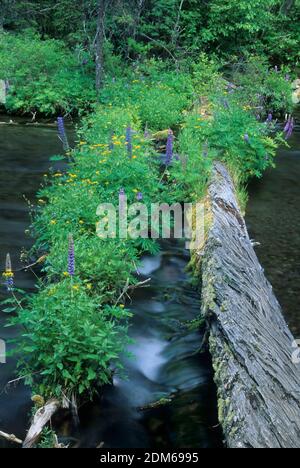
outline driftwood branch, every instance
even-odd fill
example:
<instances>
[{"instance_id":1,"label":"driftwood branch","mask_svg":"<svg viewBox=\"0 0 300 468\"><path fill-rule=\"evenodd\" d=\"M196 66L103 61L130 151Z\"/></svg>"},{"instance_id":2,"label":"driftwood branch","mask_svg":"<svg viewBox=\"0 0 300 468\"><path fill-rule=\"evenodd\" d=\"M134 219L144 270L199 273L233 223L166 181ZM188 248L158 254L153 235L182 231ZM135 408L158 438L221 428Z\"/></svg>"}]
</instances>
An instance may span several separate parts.
<instances>
[{"instance_id":1,"label":"driftwood branch","mask_svg":"<svg viewBox=\"0 0 300 468\"><path fill-rule=\"evenodd\" d=\"M23 444L23 448L32 448L33 446L38 440L44 428L48 423L56 412L57 412L61 405L59 401L54 399L49 401L41 408L37 411L35 415L31 426L28 432L25 440Z\"/></svg>"},{"instance_id":2,"label":"driftwood branch","mask_svg":"<svg viewBox=\"0 0 300 468\"><path fill-rule=\"evenodd\" d=\"M1 431L0 432L0 438L7 440L7 441L21 445L23 444L23 441L17 438L15 435L11 434L10 435L5 433Z\"/></svg>"},{"instance_id":3,"label":"driftwood branch","mask_svg":"<svg viewBox=\"0 0 300 468\"><path fill-rule=\"evenodd\" d=\"M127 291L132 291L136 289L146 287L148 286L150 281L151 281L151 278L150 278L146 280L138 283L134 285L130 285L129 283L129 279L127 279L125 286L122 292L115 303L115 306L117 306L121 301L124 297L126 295L130 298L127 293L129 292Z\"/></svg>"},{"instance_id":4,"label":"driftwood branch","mask_svg":"<svg viewBox=\"0 0 300 468\"><path fill-rule=\"evenodd\" d=\"M227 444L231 448L298 448L300 444L300 376L298 366L292 362L293 344L294 339L288 328L282 315L282 311L255 253L239 208L233 184L225 167L219 163L215 163L208 195L210 229L204 250L198 253L202 269L202 311L210 327L210 337L209 341L215 373L215 381L218 388L219 418Z\"/></svg>"}]
</instances>

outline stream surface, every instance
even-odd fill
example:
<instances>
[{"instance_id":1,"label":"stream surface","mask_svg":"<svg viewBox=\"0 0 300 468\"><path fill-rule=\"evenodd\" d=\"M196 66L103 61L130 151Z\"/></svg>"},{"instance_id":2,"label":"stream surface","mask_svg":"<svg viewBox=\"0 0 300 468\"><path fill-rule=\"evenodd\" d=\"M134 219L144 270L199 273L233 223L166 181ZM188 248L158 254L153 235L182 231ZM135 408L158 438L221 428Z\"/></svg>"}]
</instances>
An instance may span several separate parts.
<instances>
[{"instance_id":1,"label":"stream surface","mask_svg":"<svg viewBox=\"0 0 300 468\"><path fill-rule=\"evenodd\" d=\"M133 356L124 360L127 379L115 376L113 387L106 387L99 401L85 406L80 410L80 426L75 430L70 428L69 420L60 424L59 434L63 441L77 447L134 448L185 448L222 447L222 438L217 421L216 390L213 383L210 356L198 353L203 337L203 332L190 330L185 324L197 317L200 309L199 294L190 284L186 269L189 258L181 245L174 243L164 243L160 254L156 258L145 257L140 268L141 280L152 277L151 286L136 291L129 306L134 315L130 328L130 335L133 340L130 350ZM300 177L300 133L298 128L290 142L292 149L282 149L278 152L277 169L268 171L262 180L253 182L250 187L250 200L247 212L247 222L252 238L261 243L257 250L258 255L281 303L292 330L300 337L300 321L298 317L298 300L300 289L300 217L299 213L300 199L299 183ZM15 126L0 125L0 260L4 266L6 253L11 252L14 270L21 267L20 258L21 250L31 248L32 240L26 237L25 232L30 223L28 206L23 196L32 201L51 164L48 158L62 152L55 128L19 125ZM28 427L28 416L31 407L29 390L21 383L3 391L8 381L15 378L16 360L9 356L7 364L0 364L0 430L14 434L22 439ZM34 277L28 272L18 272L16 279L17 287L29 291L34 291ZM7 317L0 311L0 338L6 341L18 336L19 330L15 328L3 328ZM172 398L168 405L150 409L146 406L163 398ZM2 287L0 300L8 296ZM6 447L10 445L0 440L0 447ZM9 120L4 116L0 121Z\"/></svg>"},{"instance_id":2,"label":"stream surface","mask_svg":"<svg viewBox=\"0 0 300 468\"><path fill-rule=\"evenodd\" d=\"M296 123L296 128L292 137L288 142L291 148L281 148L276 155L276 169L269 169L264 175L262 179L253 181L250 185L250 197L247 209L246 221L251 237L261 244L256 250L259 259L282 307L286 319L295 337L300 338L300 311L299 307L300 287L300 109L295 113Z\"/></svg>"},{"instance_id":3,"label":"stream surface","mask_svg":"<svg viewBox=\"0 0 300 468\"><path fill-rule=\"evenodd\" d=\"M127 380L115 376L114 387L107 387L104 392L101 404L83 409L81 417L81 429L78 434L79 446L88 447L102 446L106 448L150 448L154 449L179 448L209 448L222 447L222 438L218 428L216 390L213 383L212 366L208 354L199 354L203 333L192 331L186 326L187 322L195 320L199 316L200 306L199 293L190 285L189 278L185 271L189 258L179 244L162 244L162 253L156 257L144 258L139 269L141 280L152 278L150 287L136 291L129 306L134 315L131 321L130 333L133 343L129 349L133 356L124 362ZM147 405L171 397L172 401L167 405L154 409L146 409Z\"/></svg>"}]
</instances>

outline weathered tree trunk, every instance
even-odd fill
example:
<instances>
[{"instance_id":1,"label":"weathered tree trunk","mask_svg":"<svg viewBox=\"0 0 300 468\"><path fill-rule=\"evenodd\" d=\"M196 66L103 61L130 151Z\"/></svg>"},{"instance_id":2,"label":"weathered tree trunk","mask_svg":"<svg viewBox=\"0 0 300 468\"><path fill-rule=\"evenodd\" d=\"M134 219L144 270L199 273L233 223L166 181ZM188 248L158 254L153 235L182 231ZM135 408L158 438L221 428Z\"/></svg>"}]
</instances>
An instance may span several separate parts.
<instances>
[{"instance_id":1,"label":"weathered tree trunk","mask_svg":"<svg viewBox=\"0 0 300 468\"><path fill-rule=\"evenodd\" d=\"M290 11L294 6L295 4L295 0L284 0L281 7L281 13L288 15Z\"/></svg>"},{"instance_id":2,"label":"weathered tree trunk","mask_svg":"<svg viewBox=\"0 0 300 468\"><path fill-rule=\"evenodd\" d=\"M210 337L209 341L215 373L215 381L218 389L219 415L227 445L232 448L300 448L300 379L299 368L292 362L293 338L283 318L281 309L255 253L239 208L231 178L223 165L216 162L208 194L210 228L204 250L198 253L202 268L203 313L207 319L210 329Z\"/></svg>"},{"instance_id":3,"label":"weathered tree trunk","mask_svg":"<svg viewBox=\"0 0 300 468\"><path fill-rule=\"evenodd\" d=\"M104 74L104 66L103 62L104 58L104 53L103 49L104 45L104 32L105 34L104 28L105 12L106 0L98 0L97 17L97 27L96 38L95 53L96 75L96 90L98 94L101 89L103 84Z\"/></svg>"}]
</instances>

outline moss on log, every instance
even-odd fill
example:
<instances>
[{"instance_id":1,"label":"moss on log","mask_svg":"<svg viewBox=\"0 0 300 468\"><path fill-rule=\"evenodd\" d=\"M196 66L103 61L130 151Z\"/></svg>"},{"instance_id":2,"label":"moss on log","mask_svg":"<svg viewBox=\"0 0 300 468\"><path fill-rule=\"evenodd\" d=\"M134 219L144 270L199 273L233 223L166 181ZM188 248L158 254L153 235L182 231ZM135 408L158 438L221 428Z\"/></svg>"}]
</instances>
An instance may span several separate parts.
<instances>
[{"instance_id":1,"label":"moss on log","mask_svg":"<svg viewBox=\"0 0 300 468\"><path fill-rule=\"evenodd\" d=\"M215 163L208 194L210 205L211 225L203 251L196 253L201 258L202 278L202 311L210 327L210 337L209 341L215 374L215 380L218 390L219 416L227 446L231 448L300 448L300 380L299 369L292 361L292 344L294 339L283 317L280 306L267 279L255 253L239 208L233 183L226 168L220 163Z\"/></svg>"}]
</instances>

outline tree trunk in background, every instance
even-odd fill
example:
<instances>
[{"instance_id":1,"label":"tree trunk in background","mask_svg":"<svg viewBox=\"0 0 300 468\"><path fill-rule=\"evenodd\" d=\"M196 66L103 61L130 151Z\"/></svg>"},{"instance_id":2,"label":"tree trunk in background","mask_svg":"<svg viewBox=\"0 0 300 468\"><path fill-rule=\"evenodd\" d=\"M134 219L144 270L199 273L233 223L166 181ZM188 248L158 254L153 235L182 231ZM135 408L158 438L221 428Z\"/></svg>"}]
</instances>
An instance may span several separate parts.
<instances>
[{"instance_id":1,"label":"tree trunk in background","mask_svg":"<svg viewBox=\"0 0 300 468\"><path fill-rule=\"evenodd\" d=\"M295 4L295 0L284 0L284 1L281 8L281 13L287 15L291 9Z\"/></svg>"},{"instance_id":2,"label":"tree trunk in background","mask_svg":"<svg viewBox=\"0 0 300 468\"><path fill-rule=\"evenodd\" d=\"M98 0L97 13L97 26L96 39L95 52L96 74L96 90L98 94L102 88L104 76L104 67L103 63L104 55L103 49L104 43L104 32L105 8L106 0Z\"/></svg>"}]
</instances>

